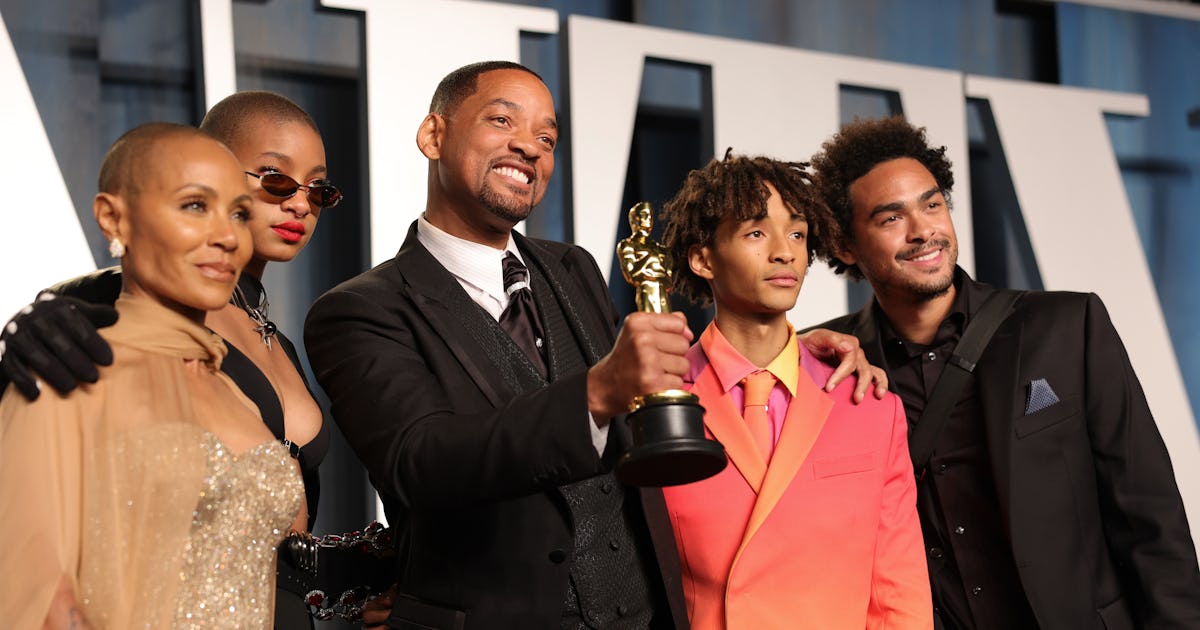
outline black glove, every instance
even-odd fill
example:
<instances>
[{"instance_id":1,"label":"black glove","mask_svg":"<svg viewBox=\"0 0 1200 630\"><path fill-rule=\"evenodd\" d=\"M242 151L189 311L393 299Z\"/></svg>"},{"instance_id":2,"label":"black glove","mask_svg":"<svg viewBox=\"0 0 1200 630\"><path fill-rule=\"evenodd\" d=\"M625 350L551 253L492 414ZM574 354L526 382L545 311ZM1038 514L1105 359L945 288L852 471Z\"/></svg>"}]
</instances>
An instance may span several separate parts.
<instances>
[{"instance_id":1,"label":"black glove","mask_svg":"<svg viewBox=\"0 0 1200 630\"><path fill-rule=\"evenodd\" d=\"M72 297L57 296L43 291L33 303L25 307L6 324L0 335L0 393L10 380L28 400L35 400L40 392L36 377L40 377L60 392L69 392L81 381L94 382L99 378L96 365L110 365L113 360L112 350L96 329L112 325L117 319L116 309L109 305L90 304Z\"/></svg>"}]
</instances>

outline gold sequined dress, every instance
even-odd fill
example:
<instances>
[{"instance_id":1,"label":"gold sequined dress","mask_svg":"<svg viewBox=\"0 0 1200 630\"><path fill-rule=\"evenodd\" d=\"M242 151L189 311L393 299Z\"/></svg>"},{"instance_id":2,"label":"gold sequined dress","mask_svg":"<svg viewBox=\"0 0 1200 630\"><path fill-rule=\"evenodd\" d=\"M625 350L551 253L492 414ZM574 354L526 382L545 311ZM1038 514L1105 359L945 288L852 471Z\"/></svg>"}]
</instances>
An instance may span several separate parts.
<instances>
[{"instance_id":1,"label":"gold sequined dress","mask_svg":"<svg viewBox=\"0 0 1200 630\"><path fill-rule=\"evenodd\" d=\"M210 431L212 409L231 409L257 417L257 409L217 367L226 352L224 342L210 331L146 299L123 295L117 303L119 323L101 332L114 349L114 366L102 368L99 381L64 397L47 387L33 404L11 390L0 400L0 626L19 630L40 628L62 575L69 577L87 620L97 628L271 628L276 548L301 507L303 487L296 464L265 429L262 442L235 453ZM219 380L217 403L199 404L192 396L196 373Z\"/></svg>"}]
</instances>

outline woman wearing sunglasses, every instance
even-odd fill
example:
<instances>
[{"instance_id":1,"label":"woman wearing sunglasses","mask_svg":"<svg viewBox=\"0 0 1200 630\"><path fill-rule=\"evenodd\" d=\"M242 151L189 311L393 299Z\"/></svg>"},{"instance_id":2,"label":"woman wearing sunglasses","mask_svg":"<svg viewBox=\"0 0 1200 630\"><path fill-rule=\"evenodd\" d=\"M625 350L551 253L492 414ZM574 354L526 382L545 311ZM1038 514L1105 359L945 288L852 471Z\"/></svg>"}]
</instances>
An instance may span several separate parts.
<instances>
[{"instance_id":1,"label":"woman wearing sunglasses","mask_svg":"<svg viewBox=\"0 0 1200 630\"><path fill-rule=\"evenodd\" d=\"M294 347L270 319L269 302L261 281L267 263L285 263L295 258L311 239L322 211L340 203L341 193L327 178L324 145L314 122L302 109L286 98L270 92L253 91L233 94L212 107L199 128L227 144L241 163L251 186L253 203L248 224L253 242L253 254L239 280L230 304L209 316L209 326L230 344L229 369L242 390L259 405L265 422L292 452L301 466L306 488L309 529L314 522L319 495L318 467L329 446L329 427L322 422L322 413L310 391ZM311 580L292 551L309 552L313 542L302 532L296 532L281 547L275 628L301 628L311 624L304 601Z\"/></svg>"},{"instance_id":2,"label":"woman wearing sunglasses","mask_svg":"<svg viewBox=\"0 0 1200 630\"><path fill-rule=\"evenodd\" d=\"M336 206L343 195L327 178L324 146L314 121L300 107L281 95L253 90L232 95L212 107L199 128L227 145L241 164L253 198L248 220L253 252L238 281L230 303L208 315L207 326L227 341L228 354L220 367L258 407L265 423L300 464L306 495L306 522L310 530L315 519L319 493L318 466L328 450L329 429L306 381L295 348L270 319L269 304L261 280L266 264L293 260L311 239L322 210ZM120 271L111 268L57 285L12 321L6 371L10 374L14 356L45 377L46 372L36 369L48 361L19 356L30 347L69 363L48 339L58 327L60 337L84 337L92 331L67 332L63 329L92 327L77 312L86 309L81 302L49 298L50 294L71 296L92 303L112 304L120 290ZM290 629L313 626L304 598L313 587L315 547L306 532L292 532L280 547L274 627ZM104 350L91 349L87 353L104 364ZM65 387L47 378L58 390ZM30 397L29 387L20 387Z\"/></svg>"}]
</instances>

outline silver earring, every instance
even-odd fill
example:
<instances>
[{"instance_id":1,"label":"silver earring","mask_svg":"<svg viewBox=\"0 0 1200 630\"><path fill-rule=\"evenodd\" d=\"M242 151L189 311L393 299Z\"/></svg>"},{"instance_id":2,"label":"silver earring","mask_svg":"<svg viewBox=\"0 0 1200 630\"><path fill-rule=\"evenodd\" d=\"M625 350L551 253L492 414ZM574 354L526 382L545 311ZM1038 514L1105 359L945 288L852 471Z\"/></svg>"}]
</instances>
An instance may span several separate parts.
<instances>
[{"instance_id":1,"label":"silver earring","mask_svg":"<svg viewBox=\"0 0 1200 630\"><path fill-rule=\"evenodd\" d=\"M118 237L114 237L109 244L108 251L111 257L119 259L125 254L125 246Z\"/></svg>"}]
</instances>

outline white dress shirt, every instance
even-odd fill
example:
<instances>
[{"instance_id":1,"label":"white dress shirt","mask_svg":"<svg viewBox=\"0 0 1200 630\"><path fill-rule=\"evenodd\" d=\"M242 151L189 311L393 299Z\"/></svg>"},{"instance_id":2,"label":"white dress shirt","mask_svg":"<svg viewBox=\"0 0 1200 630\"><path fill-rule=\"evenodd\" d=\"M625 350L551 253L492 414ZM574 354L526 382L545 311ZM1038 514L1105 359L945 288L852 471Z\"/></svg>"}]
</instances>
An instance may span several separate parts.
<instances>
[{"instance_id":1,"label":"white dress shirt","mask_svg":"<svg viewBox=\"0 0 1200 630\"><path fill-rule=\"evenodd\" d=\"M498 249L454 236L429 223L423 215L418 219L417 230L418 242L427 249L434 258L455 277L469 297L498 321L510 301L504 287L503 272L503 259L508 252L512 252L524 265L524 260L511 234L504 249ZM588 422L594 446L598 454L602 454L607 443L608 425L597 427L589 411Z\"/></svg>"}]
</instances>

